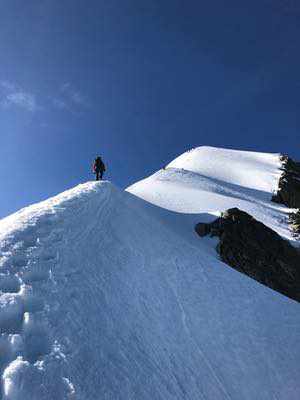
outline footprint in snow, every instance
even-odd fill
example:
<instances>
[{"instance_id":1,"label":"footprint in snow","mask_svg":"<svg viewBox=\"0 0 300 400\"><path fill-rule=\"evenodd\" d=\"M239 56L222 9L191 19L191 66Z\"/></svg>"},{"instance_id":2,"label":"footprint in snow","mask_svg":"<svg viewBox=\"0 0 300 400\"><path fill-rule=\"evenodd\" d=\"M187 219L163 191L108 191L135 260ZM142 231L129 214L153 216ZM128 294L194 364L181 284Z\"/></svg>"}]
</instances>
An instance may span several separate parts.
<instances>
[{"instance_id":1,"label":"footprint in snow","mask_svg":"<svg viewBox=\"0 0 300 400\"><path fill-rule=\"evenodd\" d=\"M4 271L13 272L21 268L26 266L28 261L27 260L26 256L23 254L14 254L4 259L2 265L2 270Z\"/></svg>"},{"instance_id":2,"label":"footprint in snow","mask_svg":"<svg viewBox=\"0 0 300 400\"><path fill-rule=\"evenodd\" d=\"M30 266L30 269L25 271L22 276L22 281L23 279L24 283L29 284L29 285L35 282L39 282L46 281L48 280L50 275L49 270L49 268L45 268L45 265L38 263Z\"/></svg>"},{"instance_id":3,"label":"footprint in snow","mask_svg":"<svg viewBox=\"0 0 300 400\"><path fill-rule=\"evenodd\" d=\"M22 331L23 335L24 347L24 356L30 363L34 363L41 357L51 352L51 346L44 320L43 319L43 315L39 313L34 314L26 312L24 315L23 329Z\"/></svg>"},{"instance_id":4,"label":"footprint in snow","mask_svg":"<svg viewBox=\"0 0 300 400\"><path fill-rule=\"evenodd\" d=\"M20 280L17 276L13 275L4 274L0 274L0 291L4 293L15 293L19 292L20 288Z\"/></svg>"},{"instance_id":5,"label":"footprint in snow","mask_svg":"<svg viewBox=\"0 0 300 400\"><path fill-rule=\"evenodd\" d=\"M21 297L15 294L9 293L5 293L0 296L0 333L12 333L10 334L19 333L22 329L24 309L23 301Z\"/></svg>"}]
</instances>

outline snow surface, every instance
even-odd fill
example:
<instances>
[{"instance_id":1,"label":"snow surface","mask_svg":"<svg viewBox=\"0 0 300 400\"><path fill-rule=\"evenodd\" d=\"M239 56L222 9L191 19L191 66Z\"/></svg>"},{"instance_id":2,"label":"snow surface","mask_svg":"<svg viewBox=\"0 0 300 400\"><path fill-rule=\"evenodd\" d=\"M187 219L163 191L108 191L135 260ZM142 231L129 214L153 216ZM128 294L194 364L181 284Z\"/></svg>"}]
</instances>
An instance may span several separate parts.
<instances>
[{"instance_id":1,"label":"snow surface","mask_svg":"<svg viewBox=\"0 0 300 400\"><path fill-rule=\"evenodd\" d=\"M115 187L110 182L87 182L46 201L26 208L0 221L0 371L2 375L2 400L99 399L211 399L263 400L276 399L298 399L300 394L299 369L300 352L299 333L300 320L299 305L226 266L217 259L214 239L200 239L194 232L194 223L211 219L230 204L241 202L249 206L271 225L288 235L284 222L276 222L276 218L283 218L284 209L269 203L269 195L275 186L279 171L278 156L232 153L239 162L241 175L244 155L246 165L261 173L259 187L246 188L245 177L235 175L231 182L223 175L227 165L219 161L222 171L211 165L211 176L199 173L201 162L194 157L194 171L179 170L174 166L135 186L133 192L146 199L153 192L152 203L162 202L157 207Z\"/></svg>"},{"instance_id":2,"label":"snow surface","mask_svg":"<svg viewBox=\"0 0 300 400\"><path fill-rule=\"evenodd\" d=\"M281 174L279 154L260 153L213 148L204 146L189 151L183 154L170 163L166 168L145 179L134 184L127 189L131 193L159 207L179 213L195 214L208 213L218 216L220 212L233 207L237 207L249 213L289 240L294 241L287 223L289 208L271 202L272 194L277 190L279 178Z\"/></svg>"},{"instance_id":3,"label":"snow surface","mask_svg":"<svg viewBox=\"0 0 300 400\"><path fill-rule=\"evenodd\" d=\"M202 146L191 150L183 154L170 163L167 167L180 169L181 168L219 180L248 188L268 192L275 188L278 178L278 169L281 165L279 158L279 154L275 154L241 151Z\"/></svg>"}]
</instances>

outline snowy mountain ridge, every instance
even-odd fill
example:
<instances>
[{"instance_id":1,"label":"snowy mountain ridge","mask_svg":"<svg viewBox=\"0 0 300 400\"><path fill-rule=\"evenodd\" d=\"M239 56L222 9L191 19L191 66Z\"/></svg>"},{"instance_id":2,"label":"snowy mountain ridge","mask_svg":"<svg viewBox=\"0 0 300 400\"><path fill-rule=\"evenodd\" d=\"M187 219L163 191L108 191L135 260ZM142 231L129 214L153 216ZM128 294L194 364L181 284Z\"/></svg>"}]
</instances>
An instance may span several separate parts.
<instances>
[{"instance_id":1,"label":"snowy mountain ridge","mask_svg":"<svg viewBox=\"0 0 300 400\"><path fill-rule=\"evenodd\" d=\"M222 181L238 185L245 187L268 192L276 186L280 173L278 169L281 165L279 158L280 154L273 154L236 150L216 148L207 146L204 146L195 148L184 153L168 164L168 167L178 169L182 168L186 170L204 175Z\"/></svg>"},{"instance_id":2,"label":"snowy mountain ridge","mask_svg":"<svg viewBox=\"0 0 300 400\"><path fill-rule=\"evenodd\" d=\"M106 182L87 182L46 201L26 208L0 221L0 369L2 376L2 400L65 399L254 399L298 399L300 392L298 369L300 352L298 304L224 265L215 254L215 239L196 237L194 224L212 220L222 211L234 205L245 209L286 238L293 240L286 222L288 208L269 202L280 175L280 161L278 155L207 148L198 148L177 158L167 168L123 191Z\"/></svg>"},{"instance_id":3,"label":"snowy mountain ridge","mask_svg":"<svg viewBox=\"0 0 300 400\"><path fill-rule=\"evenodd\" d=\"M285 207L271 202L272 194L278 189L278 182L281 172L280 154L261 153L214 148L205 146L193 149L184 153L155 174L134 184L125 190L159 207L180 213L195 214L209 213L218 215L222 211L236 206L249 213L273 229L283 237L294 241L287 223L288 214L290 210Z\"/></svg>"}]
</instances>

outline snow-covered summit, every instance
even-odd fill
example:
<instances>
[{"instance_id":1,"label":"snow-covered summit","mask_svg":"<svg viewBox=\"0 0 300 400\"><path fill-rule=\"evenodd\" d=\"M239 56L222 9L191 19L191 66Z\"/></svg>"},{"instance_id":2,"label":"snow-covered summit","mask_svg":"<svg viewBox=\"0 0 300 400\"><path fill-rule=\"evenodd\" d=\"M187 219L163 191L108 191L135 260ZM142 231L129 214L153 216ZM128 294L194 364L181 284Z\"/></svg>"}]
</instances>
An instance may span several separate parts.
<instances>
[{"instance_id":1,"label":"snow-covered summit","mask_svg":"<svg viewBox=\"0 0 300 400\"><path fill-rule=\"evenodd\" d=\"M287 219L287 209L271 202L272 193L277 190L279 178L281 174L280 154L257 153L253 152L232 150L209 147L198 147L183 154L167 165L167 167L148 177L130 186L127 191L155 205L178 213L195 214L209 213L218 215L222 211L233 207L237 207L249 213L286 238L293 240L287 223L281 223Z\"/></svg>"},{"instance_id":2,"label":"snow-covered summit","mask_svg":"<svg viewBox=\"0 0 300 400\"><path fill-rule=\"evenodd\" d=\"M144 198L149 201L151 201L147 192L147 186L149 186L149 192L156 190L154 182L157 181L172 182L176 185L188 186L193 187L196 191L201 185L201 180L205 189L209 183L208 192L214 191L213 187L225 185L237 190L241 188L261 192L261 196L266 195L270 196L273 191L277 189L279 177L281 173L280 169L281 165L279 154L262 153L224 149L203 146L187 151L168 164L165 168L152 176L130 186L127 190ZM189 207L186 208L185 212L189 212ZM191 212L195 212L192 206ZM156 204L160 205L158 200Z\"/></svg>"},{"instance_id":3,"label":"snow-covered summit","mask_svg":"<svg viewBox=\"0 0 300 400\"><path fill-rule=\"evenodd\" d=\"M278 228L274 221L281 211L268 205L263 190L245 188L239 192L233 184L220 177L201 176L199 172L173 166L157 174L143 188L145 197L149 195L151 186L160 202L166 201L167 209L153 206L130 193L121 191L108 182L89 182L36 205L30 206L0 221L0 370L2 377L2 400L21 400L168 399L234 399L241 400L298 399L300 392L298 369L300 353L299 334L300 317L298 304L225 266L217 259L212 238L200 240L194 232L194 222L209 217L207 200L214 201L213 212L226 208L225 200L250 202L245 196L257 199L253 207L264 218L270 215L268 222ZM192 197L198 192L210 196L202 200L199 215L170 212L170 202L184 208L191 196L193 209L202 196ZM274 163L270 173L278 173Z\"/></svg>"},{"instance_id":4,"label":"snow-covered summit","mask_svg":"<svg viewBox=\"0 0 300 400\"><path fill-rule=\"evenodd\" d=\"M202 146L191 150L184 153L178 157L166 167L171 168L182 169L206 176L217 180L241 186L252 189L268 192L272 192L276 186L279 175L278 169L281 165L279 158L280 154L273 154L217 148L205 146Z\"/></svg>"}]
</instances>

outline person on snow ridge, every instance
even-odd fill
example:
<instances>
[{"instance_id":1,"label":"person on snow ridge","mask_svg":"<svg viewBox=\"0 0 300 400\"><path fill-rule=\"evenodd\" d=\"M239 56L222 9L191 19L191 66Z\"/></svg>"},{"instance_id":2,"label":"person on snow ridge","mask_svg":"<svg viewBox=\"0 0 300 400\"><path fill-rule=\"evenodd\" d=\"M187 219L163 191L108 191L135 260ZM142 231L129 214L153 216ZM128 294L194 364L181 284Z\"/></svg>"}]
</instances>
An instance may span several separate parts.
<instances>
[{"instance_id":1,"label":"person on snow ridge","mask_svg":"<svg viewBox=\"0 0 300 400\"><path fill-rule=\"evenodd\" d=\"M96 181L101 180L102 180L104 171L106 170L105 166L100 156L97 156L94 162L93 166L93 170L96 175Z\"/></svg>"}]
</instances>

